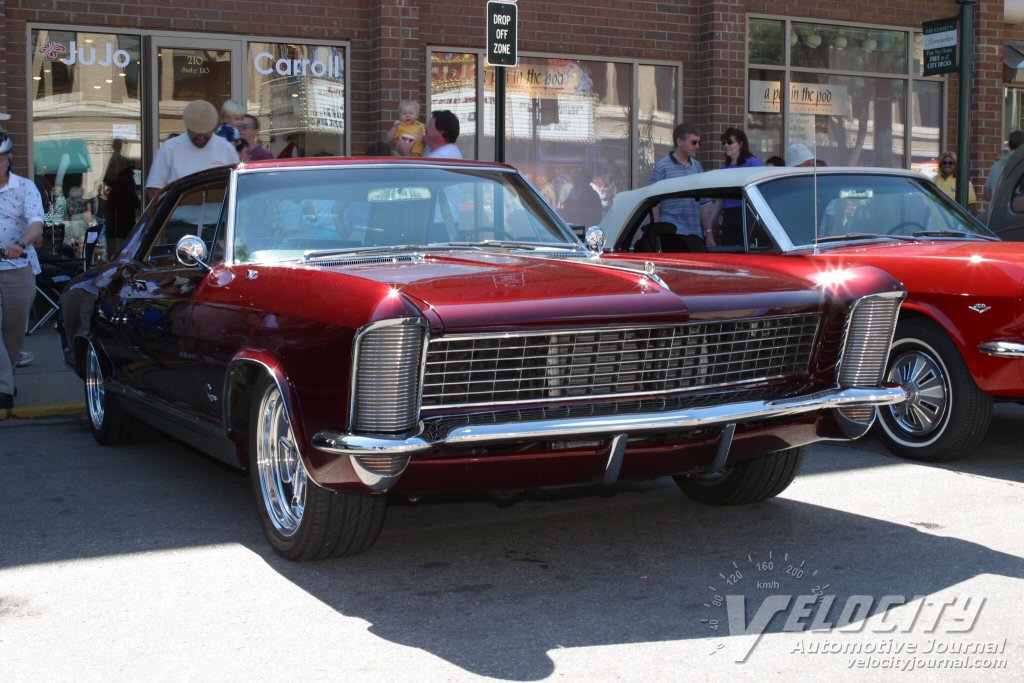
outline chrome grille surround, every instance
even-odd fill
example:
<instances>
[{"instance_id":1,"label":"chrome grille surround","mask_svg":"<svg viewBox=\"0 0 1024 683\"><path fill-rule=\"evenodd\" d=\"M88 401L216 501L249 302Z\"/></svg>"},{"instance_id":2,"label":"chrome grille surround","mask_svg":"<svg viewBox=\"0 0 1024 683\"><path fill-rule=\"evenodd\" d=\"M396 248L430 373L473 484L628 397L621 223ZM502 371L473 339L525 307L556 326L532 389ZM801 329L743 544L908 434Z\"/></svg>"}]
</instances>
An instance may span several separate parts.
<instances>
[{"instance_id":1,"label":"chrome grille surround","mask_svg":"<svg viewBox=\"0 0 1024 683\"><path fill-rule=\"evenodd\" d=\"M851 309L844 334L843 351L839 366L839 386L845 388L876 387L882 385L900 307L907 294L902 291L868 295L855 302ZM870 422L874 415L874 407L842 409L843 414L850 419L862 422Z\"/></svg>"},{"instance_id":2,"label":"chrome grille surround","mask_svg":"<svg viewBox=\"0 0 1024 683\"><path fill-rule=\"evenodd\" d=\"M428 341L423 388L423 409L516 404L557 400L589 400L597 398L653 395L737 385L808 373L820 321L817 312L750 319L701 321L672 326L612 327L601 329L445 336Z\"/></svg>"},{"instance_id":3,"label":"chrome grille surround","mask_svg":"<svg viewBox=\"0 0 1024 683\"><path fill-rule=\"evenodd\" d=\"M350 425L353 432L367 433L398 434L412 430L418 422L424 344L428 329L425 321L419 318L400 318L380 321L366 326L359 331L355 340L351 392Z\"/></svg>"}]
</instances>

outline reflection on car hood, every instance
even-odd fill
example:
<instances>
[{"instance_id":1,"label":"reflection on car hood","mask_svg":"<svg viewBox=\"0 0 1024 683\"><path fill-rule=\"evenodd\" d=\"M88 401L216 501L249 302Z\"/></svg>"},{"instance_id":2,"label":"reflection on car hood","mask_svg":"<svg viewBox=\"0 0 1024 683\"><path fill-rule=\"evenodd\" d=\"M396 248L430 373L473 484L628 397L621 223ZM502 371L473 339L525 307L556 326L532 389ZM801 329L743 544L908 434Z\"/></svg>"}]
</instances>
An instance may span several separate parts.
<instances>
[{"instance_id":1,"label":"reflection on car hood","mask_svg":"<svg viewBox=\"0 0 1024 683\"><path fill-rule=\"evenodd\" d=\"M492 325L503 327L530 325L578 325L590 320L603 326L616 317L633 322L679 322L681 313L692 315L713 315L718 318L769 314L777 309L816 311L821 304L821 293L800 278L782 278L764 270L694 263L655 265L655 274L665 286L643 275L644 261L632 259L589 259L534 256L524 253L472 253L428 254L422 261L400 264L347 266L327 269L392 286L438 314L450 331L464 327L476 329Z\"/></svg>"},{"instance_id":2,"label":"reflection on car hood","mask_svg":"<svg viewBox=\"0 0 1024 683\"><path fill-rule=\"evenodd\" d=\"M872 242L820 243L817 250L823 254L862 254L873 257L889 255L910 258L922 257L937 258L945 257L958 259L971 258L982 258L986 260L1002 260L1024 266L1024 242L1002 242L978 239L930 239L922 238L917 241L893 241L883 240ZM814 250L809 247L791 253L810 253Z\"/></svg>"}]
</instances>

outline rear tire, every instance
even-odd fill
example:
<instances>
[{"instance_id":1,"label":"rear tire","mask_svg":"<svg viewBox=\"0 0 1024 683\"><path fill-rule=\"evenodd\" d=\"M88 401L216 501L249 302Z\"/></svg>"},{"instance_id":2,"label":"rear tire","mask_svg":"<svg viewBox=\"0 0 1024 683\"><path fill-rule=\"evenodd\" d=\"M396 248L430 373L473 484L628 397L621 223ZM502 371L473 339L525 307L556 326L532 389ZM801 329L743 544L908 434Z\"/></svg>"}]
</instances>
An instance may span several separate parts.
<instances>
[{"instance_id":1,"label":"rear tire","mask_svg":"<svg viewBox=\"0 0 1024 683\"><path fill-rule=\"evenodd\" d=\"M788 487L795 477L804 457L804 446L775 452L759 458L736 462L718 474L695 474L674 476L676 483L686 496L701 503L713 505L739 505L762 501L776 496Z\"/></svg>"},{"instance_id":2,"label":"rear tire","mask_svg":"<svg viewBox=\"0 0 1024 683\"><path fill-rule=\"evenodd\" d=\"M134 443L152 434L150 428L124 411L117 397L108 392L99 356L91 340L88 344L84 379L85 397L90 429L96 441L102 445L111 446Z\"/></svg>"},{"instance_id":3,"label":"rear tire","mask_svg":"<svg viewBox=\"0 0 1024 683\"><path fill-rule=\"evenodd\" d=\"M890 354L887 372L888 380L908 387L911 394L905 403L879 408L876 433L891 451L905 458L927 462L940 462L956 460L972 453L980 446L990 425L993 399L978 387L957 347L944 331L931 321L909 320L898 325Z\"/></svg>"},{"instance_id":4,"label":"rear tire","mask_svg":"<svg viewBox=\"0 0 1024 683\"><path fill-rule=\"evenodd\" d=\"M367 550L378 537L385 517L387 501L386 496L327 490L314 483L308 476L295 439L283 397L276 383L264 375L257 383L250 406L249 474L258 514L268 539L277 553L290 560L303 561L351 555Z\"/></svg>"}]
</instances>

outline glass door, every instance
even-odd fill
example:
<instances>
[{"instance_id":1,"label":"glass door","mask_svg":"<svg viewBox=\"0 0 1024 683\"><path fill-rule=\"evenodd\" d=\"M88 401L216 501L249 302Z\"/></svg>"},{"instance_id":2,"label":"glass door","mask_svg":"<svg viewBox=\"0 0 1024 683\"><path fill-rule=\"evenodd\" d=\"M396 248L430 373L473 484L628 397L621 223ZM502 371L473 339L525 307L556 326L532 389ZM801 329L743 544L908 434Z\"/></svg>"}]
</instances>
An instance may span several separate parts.
<instances>
[{"instance_id":1,"label":"glass door","mask_svg":"<svg viewBox=\"0 0 1024 683\"><path fill-rule=\"evenodd\" d=\"M226 100L242 101L242 41L226 39L197 39L167 36L154 36L151 45L151 63L153 70L151 111L157 113L150 121L150 142L154 151L170 137L185 132L182 116L185 108L192 100L207 100L219 111Z\"/></svg>"}]
</instances>

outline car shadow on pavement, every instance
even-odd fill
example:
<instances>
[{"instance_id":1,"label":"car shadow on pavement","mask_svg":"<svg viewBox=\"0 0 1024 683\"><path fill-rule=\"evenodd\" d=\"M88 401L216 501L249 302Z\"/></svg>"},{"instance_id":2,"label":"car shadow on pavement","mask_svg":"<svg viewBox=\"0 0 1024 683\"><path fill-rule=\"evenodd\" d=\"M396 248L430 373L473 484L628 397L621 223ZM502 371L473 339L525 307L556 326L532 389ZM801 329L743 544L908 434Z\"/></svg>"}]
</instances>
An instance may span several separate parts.
<instances>
[{"instance_id":1,"label":"car shadow on pavement","mask_svg":"<svg viewBox=\"0 0 1024 683\"><path fill-rule=\"evenodd\" d=\"M1016 403L1001 403L994 406L991 424L982 444L974 453L964 458L949 463L915 463L921 465L943 468L952 471L1004 480L1009 482L1024 483L1024 459L1020 447L1020 434L1024 424L1024 406ZM894 455L872 432L867 436L853 443L835 444L853 450L867 450L888 458L891 464L907 462ZM830 464L833 469L860 466L854 463L837 460ZM802 473L807 474L806 468Z\"/></svg>"},{"instance_id":2,"label":"car shadow on pavement","mask_svg":"<svg viewBox=\"0 0 1024 683\"><path fill-rule=\"evenodd\" d=\"M749 506L713 508L686 500L669 479L618 485L610 492L572 490L525 495L501 506L478 495L437 496L415 505L395 500L378 543L362 556L297 565L275 556L257 524L247 480L178 444L163 439L128 448L80 449L90 437L84 423L72 443L41 444L31 455L0 452L9 490L25 492L0 502L4 528L0 529L0 568L91 557L235 543L246 546L271 569L345 617L366 621L370 632L390 642L426 651L472 674L521 681L540 680L556 672L551 652L564 648L706 639L709 656L730 639L709 626L726 615L713 598L734 589L752 599L766 594L752 585L731 588L723 583L738 567L747 570L768 559L778 568L765 577L780 584L771 591L798 595L825 585L841 605L850 595L929 596L985 574L1024 579L1024 559L980 545L918 528L784 497ZM767 634L784 630L781 617L765 625ZM783 574L786 564L803 569L804 579ZM817 485L811 480L795 491L804 495ZM884 464L869 453L861 461ZM330 633L319 632L318 641L331 641Z\"/></svg>"}]
</instances>

